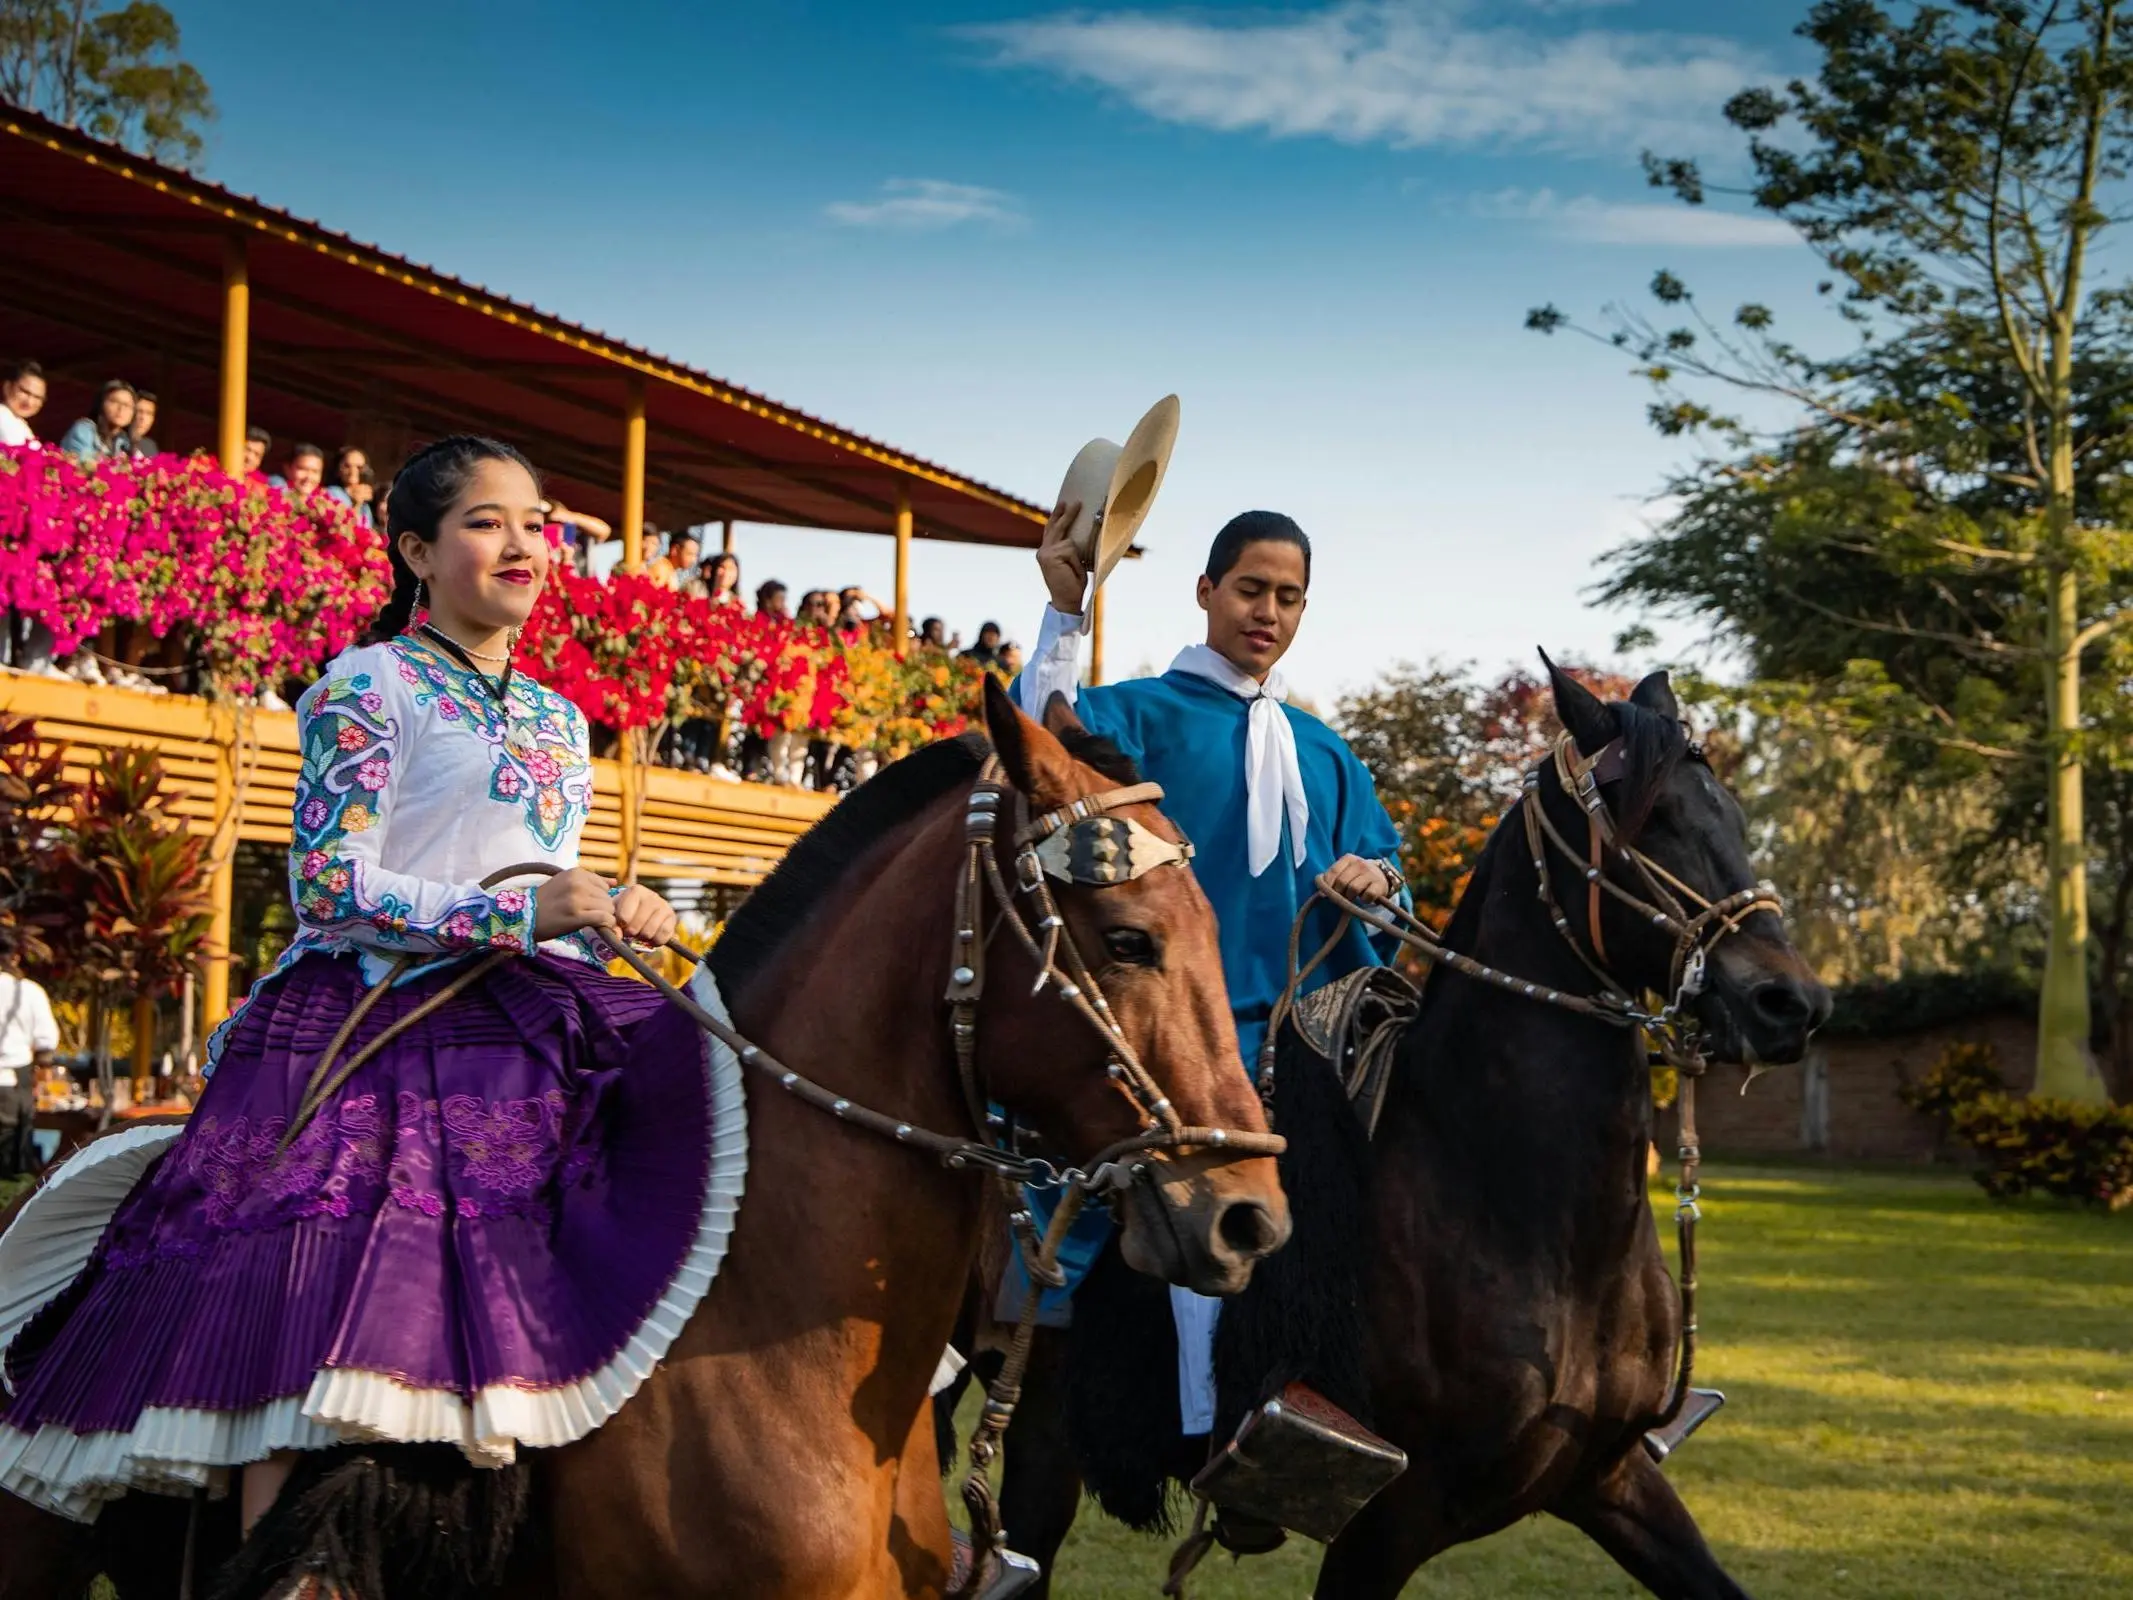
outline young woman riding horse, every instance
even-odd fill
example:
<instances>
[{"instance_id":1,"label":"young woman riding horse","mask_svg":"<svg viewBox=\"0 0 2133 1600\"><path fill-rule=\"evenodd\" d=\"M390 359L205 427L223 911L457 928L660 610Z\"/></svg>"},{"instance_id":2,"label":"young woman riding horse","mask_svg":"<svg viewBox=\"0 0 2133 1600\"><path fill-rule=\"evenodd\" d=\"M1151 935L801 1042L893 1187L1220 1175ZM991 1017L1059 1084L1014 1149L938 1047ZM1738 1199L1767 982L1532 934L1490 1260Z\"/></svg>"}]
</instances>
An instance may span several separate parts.
<instances>
[{"instance_id":1,"label":"young woman riding horse","mask_svg":"<svg viewBox=\"0 0 2133 1600\"><path fill-rule=\"evenodd\" d=\"M1288 1232L1261 1111L1237 1065L1209 910L1149 789L1126 790L1070 754L1079 726L1037 727L993 693L994 756L976 739L936 746L874 780L808 836L732 921L689 999L739 1047L704 1041L687 1012L550 937L583 929L656 940L672 926L662 902L571 869L591 786L582 718L507 667L509 639L545 572L537 482L515 451L456 439L417 456L396 482L389 515L404 602L427 584L431 627L344 655L305 700L292 881L306 936L217 1039L215 1075L189 1127L98 1141L33 1199L0 1241L0 1259L41 1263L9 1278L0 1334L13 1391L0 1415L7 1488L123 1541L142 1491L218 1487L241 1466L249 1523L299 1450L297 1477L233 1569L246 1595L324 1567L330 1593L371 1600L363 1575L407 1568L393 1540L427 1532L412 1484L457 1507L530 1445L536 1513L518 1528L509 1494L489 1567L448 1538L454 1583L407 1578L400 1592L831 1597L943 1593L951 1551L925 1403L975 1246L979 1171L1034 1169L975 1141L970 1099L1004 1105L1070 1160L1104 1152L1135 1259L1178 1283L1230 1293ZM525 891L482 887L481 878L528 861L563 870ZM15 1539L0 1557L0 1595L33 1554ZM1135 863L1123 874L1089 868L1107 841ZM377 961L406 953L459 957L447 966Z\"/></svg>"},{"instance_id":2,"label":"young woman riding horse","mask_svg":"<svg viewBox=\"0 0 2133 1600\"><path fill-rule=\"evenodd\" d=\"M1689 741L1664 674L1645 680L1626 704L1604 705L1569 677L1554 673L1554 702L1571 741L1563 767L1546 761L1488 845L1442 941L1501 977L1435 966L1418 1016L1396 1043L1376 1132L1310 1141L1303 1110L1330 1124L1351 1115L1326 1064L1283 1041L1276 1122L1291 1139L1284 1173L1333 1149L1359 1162L1360 1215L1324 1219L1310 1209L1327 1188L1294 1181L1298 1239L1271 1268L1322 1273L1327 1233L1366 1240L1345 1280L1312 1285L1324 1305L1340 1299L1360 1313L1361 1348L1353 1354L1372 1426L1407 1452L1409 1466L1328 1548L1316 1592L1340 1600L1389 1600L1431 1556L1543 1510L1576 1524L1654 1593L1686 1600L1741 1597L1643 1443L1668 1407L1682 1327L1645 1187L1654 1120L1645 1048L1635 1031L1554 1002L1603 992L1676 996L1711 1060L1778 1064L1799 1060L1830 1001L1792 946L1748 859L1740 810ZM1085 1348L1040 1350L1010 1442L1002 1505L1012 1545L1047 1565L1074 1519L1081 1483L1069 1433L1140 1447L1147 1420L1066 1414L1070 1397L1118 1389L1119 1365L1082 1375ZM1267 1303L1281 1274L1265 1274L1225 1308L1217 1352L1226 1407L1257 1404L1259 1376L1223 1364L1229 1348L1277 1346L1294 1304ZM1693 897L1739 913L1704 923L1685 962L1680 933L1608 891L1649 900L1639 857ZM1150 1317L1111 1340L1118 1359L1163 1367L1165 1319ZM1101 1311L1079 1305L1072 1340L1094 1340ZM1141 1472L1157 1494L1165 1464L1151 1446ZM1525 821L1537 805L1569 852ZM1603 841L1597 869L1587 839Z\"/></svg>"}]
</instances>

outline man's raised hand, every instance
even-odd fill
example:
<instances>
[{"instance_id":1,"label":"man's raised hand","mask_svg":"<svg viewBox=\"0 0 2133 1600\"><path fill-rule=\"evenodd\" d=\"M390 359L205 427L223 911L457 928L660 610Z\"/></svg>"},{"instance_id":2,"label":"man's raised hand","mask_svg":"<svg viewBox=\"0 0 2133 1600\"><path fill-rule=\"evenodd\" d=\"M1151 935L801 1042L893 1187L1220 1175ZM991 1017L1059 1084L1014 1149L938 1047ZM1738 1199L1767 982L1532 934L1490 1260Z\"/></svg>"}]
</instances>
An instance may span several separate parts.
<instances>
[{"instance_id":1,"label":"man's raised hand","mask_svg":"<svg viewBox=\"0 0 2133 1600\"><path fill-rule=\"evenodd\" d=\"M1080 502L1062 502L1052 514L1037 552L1037 560L1047 586L1054 609L1066 615L1078 616L1084 611L1087 594L1087 571L1070 538L1070 532L1082 509Z\"/></svg>"}]
</instances>

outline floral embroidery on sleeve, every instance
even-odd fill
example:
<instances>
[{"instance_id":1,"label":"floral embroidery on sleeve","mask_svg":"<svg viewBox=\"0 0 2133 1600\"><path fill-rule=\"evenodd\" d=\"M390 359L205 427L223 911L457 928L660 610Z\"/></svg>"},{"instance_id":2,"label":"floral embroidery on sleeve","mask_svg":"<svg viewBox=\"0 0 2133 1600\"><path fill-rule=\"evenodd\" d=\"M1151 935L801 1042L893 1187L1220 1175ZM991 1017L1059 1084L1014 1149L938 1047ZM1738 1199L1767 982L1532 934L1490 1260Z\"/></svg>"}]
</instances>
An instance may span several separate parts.
<instances>
[{"instance_id":1,"label":"floral embroidery on sleeve","mask_svg":"<svg viewBox=\"0 0 2133 1600\"><path fill-rule=\"evenodd\" d=\"M379 864L379 840L400 753L401 729L369 672L329 678L301 708L302 766L298 777L290 864L294 907L304 927L394 949L456 953L480 948L526 950L533 947L533 897L524 889L481 890L478 886L438 883L384 870Z\"/></svg>"}]
</instances>

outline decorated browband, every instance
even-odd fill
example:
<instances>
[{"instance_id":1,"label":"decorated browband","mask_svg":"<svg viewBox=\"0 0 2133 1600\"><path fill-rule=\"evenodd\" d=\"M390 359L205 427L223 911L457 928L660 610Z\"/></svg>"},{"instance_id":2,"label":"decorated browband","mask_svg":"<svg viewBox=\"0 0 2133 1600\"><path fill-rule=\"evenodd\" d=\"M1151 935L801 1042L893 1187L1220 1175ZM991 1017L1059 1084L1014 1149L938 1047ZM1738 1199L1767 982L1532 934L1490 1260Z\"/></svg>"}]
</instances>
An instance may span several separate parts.
<instances>
[{"instance_id":1,"label":"decorated browband","mask_svg":"<svg viewBox=\"0 0 2133 1600\"><path fill-rule=\"evenodd\" d=\"M1098 816L1072 822L1036 843L1033 850L1045 872L1055 879L1088 886L1110 886L1134 880L1162 866L1188 864L1194 852L1189 842L1172 843L1138 822L1119 816Z\"/></svg>"}]
</instances>

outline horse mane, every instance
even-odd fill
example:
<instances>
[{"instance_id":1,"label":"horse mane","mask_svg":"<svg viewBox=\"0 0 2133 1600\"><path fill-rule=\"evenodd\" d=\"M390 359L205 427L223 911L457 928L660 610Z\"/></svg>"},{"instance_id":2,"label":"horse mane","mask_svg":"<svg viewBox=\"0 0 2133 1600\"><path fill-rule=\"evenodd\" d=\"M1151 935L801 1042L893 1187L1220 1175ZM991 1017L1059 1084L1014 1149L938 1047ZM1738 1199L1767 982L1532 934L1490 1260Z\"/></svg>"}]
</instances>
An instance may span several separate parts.
<instances>
[{"instance_id":1,"label":"horse mane","mask_svg":"<svg viewBox=\"0 0 2133 1600\"><path fill-rule=\"evenodd\" d=\"M1123 785L1133 785L1142 781L1142 774L1136 762L1121 749L1111 738L1091 732L1083 727L1057 734L1068 755L1114 782Z\"/></svg>"},{"instance_id":2,"label":"horse mane","mask_svg":"<svg viewBox=\"0 0 2133 1600\"><path fill-rule=\"evenodd\" d=\"M950 790L973 783L992 748L982 732L973 731L922 748L878 773L841 800L794 844L768 878L752 891L728 921L709 954L712 972L729 998L756 975L841 884L852 864L885 835L913 819Z\"/></svg>"}]
</instances>

